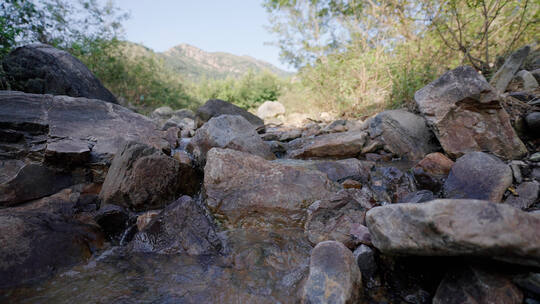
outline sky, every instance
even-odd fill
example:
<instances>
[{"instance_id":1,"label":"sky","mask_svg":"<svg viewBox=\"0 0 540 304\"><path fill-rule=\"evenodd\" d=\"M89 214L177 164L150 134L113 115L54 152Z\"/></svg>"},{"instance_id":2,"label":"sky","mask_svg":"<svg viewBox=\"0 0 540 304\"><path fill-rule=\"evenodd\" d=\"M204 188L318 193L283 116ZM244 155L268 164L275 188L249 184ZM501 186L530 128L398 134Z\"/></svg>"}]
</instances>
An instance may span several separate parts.
<instances>
[{"instance_id":1,"label":"sky","mask_svg":"<svg viewBox=\"0 0 540 304\"><path fill-rule=\"evenodd\" d=\"M294 71L293 67L284 64L279 61L279 47L264 44L266 43L276 41L277 37L269 33L265 27L269 25L267 13L260 0L116 0L115 3L124 10L130 13L130 18L124 23L127 39L133 42L140 43L156 51L161 52L181 43L187 43L210 52L226 52L238 55L248 55L271 63L285 70Z\"/></svg>"}]
</instances>

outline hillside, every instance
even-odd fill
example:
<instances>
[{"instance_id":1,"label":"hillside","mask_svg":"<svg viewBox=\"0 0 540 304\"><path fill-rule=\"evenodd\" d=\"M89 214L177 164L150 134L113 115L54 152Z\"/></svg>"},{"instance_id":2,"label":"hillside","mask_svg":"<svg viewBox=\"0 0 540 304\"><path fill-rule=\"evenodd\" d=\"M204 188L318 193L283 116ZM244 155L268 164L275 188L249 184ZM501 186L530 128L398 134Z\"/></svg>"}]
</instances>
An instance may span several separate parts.
<instances>
[{"instance_id":1,"label":"hillside","mask_svg":"<svg viewBox=\"0 0 540 304\"><path fill-rule=\"evenodd\" d=\"M278 68L267 62L248 56L239 56L223 52L207 52L194 46L187 44L181 44L159 54L164 58L167 66L187 79L191 79L195 80L204 77L216 79L222 79L228 76L239 77L243 75L251 69L256 72L261 72L265 70L269 70L279 76L285 77L292 74Z\"/></svg>"}]
</instances>

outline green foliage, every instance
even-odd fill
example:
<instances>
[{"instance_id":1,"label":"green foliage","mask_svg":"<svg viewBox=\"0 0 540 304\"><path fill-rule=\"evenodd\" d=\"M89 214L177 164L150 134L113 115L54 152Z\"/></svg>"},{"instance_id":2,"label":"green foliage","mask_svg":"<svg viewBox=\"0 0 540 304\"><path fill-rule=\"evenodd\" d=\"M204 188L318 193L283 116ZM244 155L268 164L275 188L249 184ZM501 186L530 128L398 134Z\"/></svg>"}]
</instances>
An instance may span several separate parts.
<instances>
[{"instance_id":1,"label":"green foliage","mask_svg":"<svg viewBox=\"0 0 540 304\"><path fill-rule=\"evenodd\" d=\"M256 73L251 70L240 78L213 79L204 78L197 83L192 84L190 91L193 96L201 102L211 99L221 99L226 100L246 109L253 108L268 100L273 101L277 100L280 95L285 84L285 80L280 79L274 74L267 71L260 73Z\"/></svg>"}]
</instances>

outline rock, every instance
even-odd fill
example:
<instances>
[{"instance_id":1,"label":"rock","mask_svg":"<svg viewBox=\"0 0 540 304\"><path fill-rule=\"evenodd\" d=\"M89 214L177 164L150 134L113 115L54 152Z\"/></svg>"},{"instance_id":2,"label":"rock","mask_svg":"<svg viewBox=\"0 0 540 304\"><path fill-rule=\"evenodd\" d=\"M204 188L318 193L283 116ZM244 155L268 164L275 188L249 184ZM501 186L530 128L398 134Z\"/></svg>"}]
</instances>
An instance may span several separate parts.
<instances>
[{"instance_id":1,"label":"rock","mask_svg":"<svg viewBox=\"0 0 540 304\"><path fill-rule=\"evenodd\" d=\"M374 164L373 162L363 161L353 158L347 158L349 159L331 160L294 160L286 159L276 160L276 162L286 165L318 170L327 174L328 178L333 181L340 182L350 179L365 183L369 182L370 176L370 171Z\"/></svg>"},{"instance_id":2,"label":"rock","mask_svg":"<svg viewBox=\"0 0 540 304\"><path fill-rule=\"evenodd\" d=\"M530 133L534 134L540 130L540 112L533 112L529 114L525 117L525 119L528 129L532 132ZM538 136L539 135L535 136L538 137Z\"/></svg>"},{"instance_id":3,"label":"rock","mask_svg":"<svg viewBox=\"0 0 540 304\"><path fill-rule=\"evenodd\" d=\"M128 142L117 154L113 160L100 194L104 204L112 204L122 206L135 211L144 211L152 209L160 209L182 194L188 194L192 195L198 192L198 188L201 180L195 169L163 154L155 148L136 142Z\"/></svg>"},{"instance_id":4,"label":"rock","mask_svg":"<svg viewBox=\"0 0 540 304\"><path fill-rule=\"evenodd\" d=\"M424 118L409 112L401 110L388 110L378 114L368 122L368 131L371 143L369 143L365 146L378 147L383 148L397 157L403 157L412 160L420 160L427 154L436 151L438 148L433 134L428 127ZM362 153L375 152L375 150L369 149L365 149Z\"/></svg>"},{"instance_id":5,"label":"rock","mask_svg":"<svg viewBox=\"0 0 540 304\"><path fill-rule=\"evenodd\" d=\"M535 152L537 153L532 154L529 158L530 161L536 162L540 162L540 152Z\"/></svg>"},{"instance_id":6,"label":"rock","mask_svg":"<svg viewBox=\"0 0 540 304\"><path fill-rule=\"evenodd\" d=\"M511 168L496 157L482 152L472 152L466 154L458 159L454 165L444 185L445 198L460 198L486 200L494 202L500 202L505 191L512 184L513 176Z\"/></svg>"},{"instance_id":7,"label":"rock","mask_svg":"<svg viewBox=\"0 0 540 304\"><path fill-rule=\"evenodd\" d=\"M521 304L523 300L523 294L512 282L503 276L480 269L481 268L467 266L452 270L446 275L439 286L433 299L433 304L452 304L456 303L471 304Z\"/></svg>"},{"instance_id":8,"label":"rock","mask_svg":"<svg viewBox=\"0 0 540 304\"><path fill-rule=\"evenodd\" d=\"M177 254L186 253L190 255L201 255L218 254L223 250L223 246L216 232L213 224L207 217L204 211L197 203L187 196L182 196L176 201L168 206L158 215L141 231L136 234L132 243L132 250L136 252L147 252L163 254Z\"/></svg>"},{"instance_id":9,"label":"rock","mask_svg":"<svg viewBox=\"0 0 540 304\"><path fill-rule=\"evenodd\" d=\"M504 64L495 74L490 81L490 84L501 93L505 92L508 85L513 78L515 74L521 66L523 62L527 57L530 51L530 46L525 46L512 54L508 57Z\"/></svg>"},{"instance_id":10,"label":"rock","mask_svg":"<svg viewBox=\"0 0 540 304\"><path fill-rule=\"evenodd\" d=\"M425 156L415 167L421 168L426 172L433 175L443 176L447 176L451 169L454 164L454 162L443 154L438 152L434 152L436 153L431 153Z\"/></svg>"},{"instance_id":11,"label":"rock","mask_svg":"<svg viewBox=\"0 0 540 304\"><path fill-rule=\"evenodd\" d=\"M309 121L310 117L308 114L302 113L298 113L294 112L296 113L291 113L287 115L285 120L285 124L294 127L301 127L307 122L305 121Z\"/></svg>"},{"instance_id":12,"label":"rock","mask_svg":"<svg viewBox=\"0 0 540 304\"><path fill-rule=\"evenodd\" d=\"M286 111L284 105L276 101L266 101L258 107L257 112L257 116L263 119L271 118L275 117L279 115L285 114Z\"/></svg>"},{"instance_id":13,"label":"rock","mask_svg":"<svg viewBox=\"0 0 540 304\"><path fill-rule=\"evenodd\" d=\"M3 62L3 67L10 85L11 89L28 93L60 95L65 95L75 97L84 97L92 99L97 99L113 103L117 103L115 96L108 90L101 83L84 64L67 52L60 50L48 45L40 44L31 44L17 48L7 55Z\"/></svg>"},{"instance_id":14,"label":"rock","mask_svg":"<svg viewBox=\"0 0 540 304\"><path fill-rule=\"evenodd\" d=\"M353 132L346 132L320 135L313 138L301 138L294 140L289 143L289 147L288 156L291 158L323 158L327 157L342 158L356 157L360 154L366 141L367 133L363 132L351 131Z\"/></svg>"},{"instance_id":15,"label":"rock","mask_svg":"<svg viewBox=\"0 0 540 304\"><path fill-rule=\"evenodd\" d=\"M498 95L482 76L470 67L459 67L448 72L422 89L416 92L415 99L421 112L432 127L445 152L452 157L458 157L468 152L475 151L489 151L500 157L513 159L521 157L528 152L510 124L509 116L501 106Z\"/></svg>"},{"instance_id":16,"label":"rock","mask_svg":"<svg viewBox=\"0 0 540 304\"><path fill-rule=\"evenodd\" d=\"M238 115L243 117L255 127L258 131L264 129L264 121L260 118L252 114L241 108L236 106L229 102L217 99L212 99L207 101L204 105L198 108L196 112L198 117L204 122L208 121L213 117L227 114L232 115Z\"/></svg>"},{"instance_id":17,"label":"rock","mask_svg":"<svg viewBox=\"0 0 540 304\"><path fill-rule=\"evenodd\" d=\"M509 165L512 171L514 179L515 182L519 184L522 183L523 179L521 171L521 167L525 167L527 165L523 162L519 161L511 161Z\"/></svg>"},{"instance_id":18,"label":"rock","mask_svg":"<svg viewBox=\"0 0 540 304\"><path fill-rule=\"evenodd\" d=\"M515 79L520 83L524 90L532 90L538 87L539 85L536 79L533 75L533 74L528 71L524 70L520 70L516 75L514 79Z\"/></svg>"},{"instance_id":19,"label":"rock","mask_svg":"<svg viewBox=\"0 0 540 304\"><path fill-rule=\"evenodd\" d=\"M375 251L368 246L363 244L359 246L354 250L353 255L359 268L362 275L362 279L365 283L370 280L373 279L377 272L378 266L375 259Z\"/></svg>"},{"instance_id":20,"label":"rock","mask_svg":"<svg viewBox=\"0 0 540 304\"><path fill-rule=\"evenodd\" d=\"M145 212L137 217L136 223L138 231L141 231L145 229L151 221L155 218L160 214L162 210L153 210Z\"/></svg>"},{"instance_id":21,"label":"rock","mask_svg":"<svg viewBox=\"0 0 540 304\"><path fill-rule=\"evenodd\" d=\"M505 203L518 208L525 210L532 206L536 202L538 198L540 187L539 183L535 181L525 182L519 185L516 190L518 196L510 195L505 201Z\"/></svg>"},{"instance_id":22,"label":"rock","mask_svg":"<svg viewBox=\"0 0 540 304\"><path fill-rule=\"evenodd\" d=\"M0 244L0 289L39 281L51 275L59 268L73 265L89 258L94 251L102 246L103 238L99 231L96 227L87 225L52 214L36 212L12 212L8 210L0 211Z\"/></svg>"},{"instance_id":23,"label":"rock","mask_svg":"<svg viewBox=\"0 0 540 304\"><path fill-rule=\"evenodd\" d=\"M120 241L121 236L128 226L130 217L129 214L123 207L115 205L106 205L101 208L94 217L95 221L102 229L105 233L108 239L115 241Z\"/></svg>"},{"instance_id":24,"label":"rock","mask_svg":"<svg viewBox=\"0 0 540 304\"><path fill-rule=\"evenodd\" d=\"M173 114L174 113L171 107L167 106L161 106L163 107L156 108L150 115L150 117L155 119L166 120L170 118Z\"/></svg>"},{"instance_id":25,"label":"rock","mask_svg":"<svg viewBox=\"0 0 540 304\"><path fill-rule=\"evenodd\" d=\"M538 297L539 295L540 297L540 273L529 272L529 273L518 275L513 278L513 282L518 286L527 291Z\"/></svg>"},{"instance_id":26,"label":"rock","mask_svg":"<svg viewBox=\"0 0 540 304\"><path fill-rule=\"evenodd\" d=\"M397 202L401 204L404 203L421 203L430 201L434 199L435 199L434 193L428 190L421 190L419 191L413 192L405 196L400 200Z\"/></svg>"},{"instance_id":27,"label":"rock","mask_svg":"<svg viewBox=\"0 0 540 304\"><path fill-rule=\"evenodd\" d=\"M535 77L535 78L538 84L539 82L540 84L540 68L538 69L536 69L529 72Z\"/></svg>"},{"instance_id":28,"label":"rock","mask_svg":"<svg viewBox=\"0 0 540 304\"><path fill-rule=\"evenodd\" d=\"M18 170L12 172L11 176L6 177L4 181L0 182L0 207L9 207L31 200L47 196L55 193L73 184L73 180L71 176L65 173L50 169L43 165L35 163L26 164L18 163ZM12 164L15 162L4 161L0 161L0 169L8 171L7 164Z\"/></svg>"},{"instance_id":29,"label":"rock","mask_svg":"<svg viewBox=\"0 0 540 304\"><path fill-rule=\"evenodd\" d=\"M377 201L385 201L389 203L396 203L410 193L417 191L412 175L408 172L404 172L394 167L376 167L371 172L371 177L370 175L371 182L370 186L377 196Z\"/></svg>"},{"instance_id":30,"label":"rock","mask_svg":"<svg viewBox=\"0 0 540 304\"><path fill-rule=\"evenodd\" d=\"M175 111L174 110L173 117L180 119L187 118L188 118L195 121L196 119L196 115L192 110L188 109L180 109Z\"/></svg>"},{"instance_id":31,"label":"rock","mask_svg":"<svg viewBox=\"0 0 540 304\"><path fill-rule=\"evenodd\" d=\"M355 180L350 179L346 179L346 180L342 182L342 187L345 189L362 189L363 185L362 183Z\"/></svg>"},{"instance_id":32,"label":"rock","mask_svg":"<svg viewBox=\"0 0 540 304\"><path fill-rule=\"evenodd\" d=\"M207 161L204 171L204 191L207 205L214 215L224 222L225 227L255 226L257 227L302 226L305 219L305 209L314 201L328 197L334 192L338 190L338 186L328 179L326 174L318 171L283 165L271 162L257 156L229 149L212 148L207 155Z\"/></svg>"},{"instance_id":33,"label":"rock","mask_svg":"<svg viewBox=\"0 0 540 304\"><path fill-rule=\"evenodd\" d=\"M166 140L169 144L172 150L178 148L179 143L178 143L180 136L179 137L181 130L177 127L171 127L167 129L165 133L165 138Z\"/></svg>"},{"instance_id":34,"label":"rock","mask_svg":"<svg viewBox=\"0 0 540 304\"><path fill-rule=\"evenodd\" d=\"M354 190L342 190L328 199L315 202L310 208L310 212L305 225L305 232L310 242L315 245L326 240L334 240L342 243L349 248L354 249L361 243L366 243L370 244L371 240L365 224L365 213L370 204L365 204L371 200L369 191L363 190Z\"/></svg>"},{"instance_id":35,"label":"rock","mask_svg":"<svg viewBox=\"0 0 540 304\"><path fill-rule=\"evenodd\" d=\"M373 245L383 253L388 254L395 254L447 256L470 255L503 258L508 261L527 264L540 265L540 216L528 213L507 205L475 200L443 199L420 204L399 204L376 207L368 211L366 217L366 222L371 234Z\"/></svg>"},{"instance_id":36,"label":"rock","mask_svg":"<svg viewBox=\"0 0 540 304\"><path fill-rule=\"evenodd\" d=\"M327 241L318 244L313 250L311 255L310 262L309 275L303 289L301 303L333 303L337 304L342 303L356 303L360 296L361 286L361 274L357 264L351 251L342 244L334 241Z\"/></svg>"},{"instance_id":37,"label":"rock","mask_svg":"<svg viewBox=\"0 0 540 304\"><path fill-rule=\"evenodd\" d=\"M270 160L275 159L275 156L267 145L265 144L257 133L253 125L241 116L235 115L221 115L212 118L200 128L196 131L195 135L187 147L187 151L193 154L198 163L203 166L206 160L206 155L210 149L214 147L223 148L228 148L254 154Z\"/></svg>"}]
</instances>

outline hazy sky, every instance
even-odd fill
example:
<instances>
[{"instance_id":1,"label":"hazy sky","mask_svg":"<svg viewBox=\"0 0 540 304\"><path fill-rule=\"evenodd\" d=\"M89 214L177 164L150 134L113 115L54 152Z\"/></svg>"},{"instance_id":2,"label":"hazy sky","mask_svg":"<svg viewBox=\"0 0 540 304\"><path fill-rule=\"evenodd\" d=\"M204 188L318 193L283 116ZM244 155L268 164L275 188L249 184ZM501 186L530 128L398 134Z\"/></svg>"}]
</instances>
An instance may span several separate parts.
<instances>
[{"instance_id":1,"label":"hazy sky","mask_svg":"<svg viewBox=\"0 0 540 304\"><path fill-rule=\"evenodd\" d=\"M268 24L268 16L260 0L116 0L117 5L130 13L130 19L124 23L128 40L146 45L156 51L161 52L181 43L187 43L208 51L221 51L239 55L247 55L267 61L283 69L292 70L292 68L280 63L278 59L279 50L276 46L265 45L265 42L275 41L275 37L268 32L264 26Z\"/></svg>"}]
</instances>

